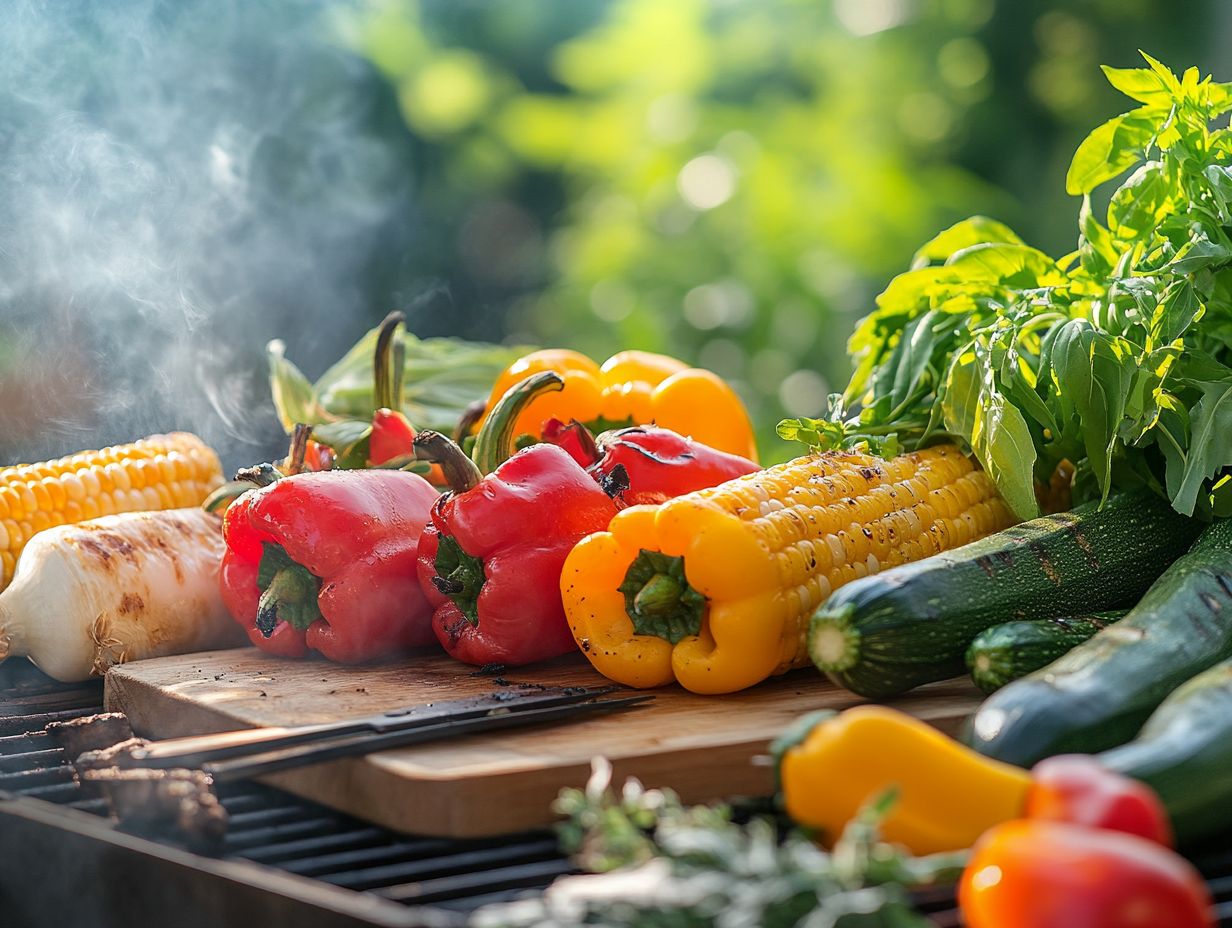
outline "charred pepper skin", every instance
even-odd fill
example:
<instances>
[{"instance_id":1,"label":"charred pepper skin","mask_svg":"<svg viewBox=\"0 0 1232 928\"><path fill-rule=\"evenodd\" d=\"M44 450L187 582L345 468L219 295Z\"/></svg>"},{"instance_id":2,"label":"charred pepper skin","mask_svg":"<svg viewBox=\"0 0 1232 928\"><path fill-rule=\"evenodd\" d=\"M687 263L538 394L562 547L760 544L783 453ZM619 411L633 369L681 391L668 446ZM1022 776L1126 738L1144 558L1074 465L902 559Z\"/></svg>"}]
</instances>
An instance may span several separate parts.
<instances>
[{"instance_id":1,"label":"charred pepper skin","mask_svg":"<svg viewBox=\"0 0 1232 928\"><path fill-rule=\"evenodd\" d=\"M762 469L750 459L716 449L669 429L652 425L631 427L604 432L596 439L582 422L574 420L567 424L551 418L544 425L543 440L563 448L596 479L621 508L636 505L657 505L684 494L713 487L732 479Z\"/></svg>"},{"instance_id":2,"label":"charred pepper skin","mask_svg":"<svg viewBox=\"0 0 1232 928\"><path fill-rule=\"evenodd\" d=\"M428 522L438 492L419 475L393 470L298 473L244 494L228 508L224 521L225 553L220 575L223 599L235 620L245 628L253 645L283 657L303 657L310 649L341 663L362 662L436 641L431 629L431 608L414 577L418 540Z\"/></svg>"},{"instance_id":3,"label":"charred pepper skin","mask_svg":"<svg viewBox=\"0 0 1232 928\"><path fill-rule=\"evenodd\" d=\"M622 481L628 488L618 491L618 501L622 507L647 504L656 505L687 493L716 486L734 478L760 470L760 466L748 458L715 449L669 429L652 426L638 426L599 435L597 443L601 456L588 470L605 488Z\"/></svg>"},{"instance_id":4,"label":"charred pepper skin","mask_svg":"<svg viewBox=\"0 0 1232 928\"><path fill-rule=\"evenodd\" d=\"M431 522L420 539L417 564L421 590L435 608L431 624L438 640L450 655L469 664L523 665L572 652L577 648L565 617L559 586L561 565L579 539L606 527L617 511L615 503L567 452L551 444L538 444L518 452L469 489L443 497L432 509Z\"/></svg>"}]
</instances>

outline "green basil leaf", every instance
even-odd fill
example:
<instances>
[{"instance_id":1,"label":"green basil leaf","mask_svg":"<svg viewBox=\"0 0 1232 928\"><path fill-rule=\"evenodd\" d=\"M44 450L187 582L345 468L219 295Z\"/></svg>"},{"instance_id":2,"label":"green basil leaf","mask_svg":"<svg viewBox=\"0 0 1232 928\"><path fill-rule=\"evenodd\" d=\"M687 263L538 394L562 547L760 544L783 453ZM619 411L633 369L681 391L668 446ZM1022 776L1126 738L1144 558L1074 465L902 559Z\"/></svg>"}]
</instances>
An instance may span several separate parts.
<instances>
[{"instance_id":1,"label":"green basil leaf","mask_svg":"<svg viewBox=\"0 0 1232 928\"><path fill-rule=\"evenodd\" d=\"M1175 97L1181 95L1181 85L1173 72L1159 61L1144 51L1139 50L1139 53L1148 64L1150 68L1160 79L1171 95Z\"/></svg>"},{"instance_id":2,"label":"green basil leaf","mask_svg":"<svg viewBox=\"0 0 1232 928\"><path fill-rule=\"evenodd\" d=\"M1025 289L1063 284L1067 278L1055 262L1042 252L1025 245L987 243L972 246L952 254L945 267L953 273L960 275L963 282L985 280L1018 289Z\"/></svg>"},{"instance_id":3,"label":"green basil leaf","mask_svg":"<svg viewBox=\"0 0 1232 928\"><path fill-rule=\"evenodd\" d=\"M1162 453L1165 461L1165 488L1169 498L1175 500L1180 490L1185 474L1190 442L1190 430L1188 410L1170 394L1161 392L1159 397L1160 413L1156 426L1152 431L1156 444Z\"/></svg>"},{"instance_id":4,"label":"green basil leaf","mask_svg":"<svg viewBox=\"0 0 1232 928\"><path fill-rule=\"evenodd\" d=\"M312 424L328 420L329 414L318 404L313 386L297 367L285 357L285 344L280 340L272 340L267 346L271 394L280 423L289 434L297 423Z\"/></svg>"},{"instance_id":5,"label":"green basil leaf","mask_svg":"<svg viewBox=\"0 0 1232 928\"><path fill-rule=\"evenodd\" d=\"M1072 195L1086 194L1143 160L1147 146L1155 135L1160 113L1149 108L1142 108L1110 119L1091 133L1080 145L1073 158L1066 179L1066 191Z\"/></svg>"},{"instance_id":6,"label":"green basil leaf","mask_svg":"<svg viewBox=\"0 0 1232 928\"><path fill-rule=\"evenodd\" d=\"M1119 255L1114 239L1110 232L1095 219L1091 207L1089 194L1084 194L1079 223L1082 236L1080 247L1080 254L1083 267L1092 276L1105 276L1117 262Z\"/></svg>"},{"instance_id":7,"label":"green basil leaf","mask_svg":"<svg viewBox=\"0 0 1232 928\"><path fill-rule=\"evenodd\" d=\"M999 393L990 393L982 405L982 418L972 446L1008 505L1018 518L1025 520L1038 517L1039 509L1034 490L1034 467L1037 455L1030 429L1020 410Z\"/></svg>"},{"instance_id":8,"label":"green basil leaf","mask_svg":"<svg viewBox=\"0 0 1232 928\"><path fill-rule=\"evenodd\" d=\"M1173 505L1180 512L1187 515L1193 513L1204 482L1223 468L1232 464L1232 377L1226 380L1201 384L1201 396L1190 412L1190 439L1188 443L1188 453L1179 485L1174 494Z\"/></svg>"},{"instance_id":9,"label":"green basil leaf","mask_svg":"<svg viewBox=\"0 0 1232 928\"><path fill-rule=\"evenodd\" d=\"M1191 241L1181 249L1171 263L1170 269L1173 273L1183 275L1192 274L1203 268L1225 265L1232 259L1232 248L1210 240L1204 233L1197 233Z\"/></svg>"},{"instance_id":10,"label":"green basil leaf","mask_svg":"<svg viewBox=\"0 0 1232 928\"><path fill-rule=\"evenodd\" d=\"M1112 86L1124 94L1142 103L1158 107L1168 107L1171 103L1173 92L1160 76L1151 69L1126 69L1114 68L1104 65L1101 69Z\"/></svg>"},{"instance_id":11,"label":"green basil leaf","mask_svg":"<svg viewBox=\"0 0 1232 928\"><path fill-rule=\"evenodd\" d=\"M1105 500L1110 490L1112 459L1136 368L1133 358L1114 338L1096 330L1087 320L1075 319L1063 326L1053 344L1051 363L1054 380L1060 393L1063 406L1078 422L1089 464Z\"/></svg>"},{"instance_id":12,"label":"green basil leaf","mask_svg":"<svg viewBox=\"0 0 1232 928\"><path fill-rule=\"evenodd\" d=\"M1213 118L1226 112L1232 108L1232 84L1224 83L1208 82L1205 88L1205 104L1209 109L1209 116Z\"/></svg>"},{"instance_id":13,"label":"green basil leaf","mask_svg":"<svg viewBox=\"0 0 1232 928\"><path fill-rule=\"evenodd\" d=\"M1108 209L1108 222L1110 230L1120 239L1133 240L1149 235L1166 215L1174 209L1173 191L1161 161L1149 161L1138 168L1128 177L1112 196Z\"/></svg>"},{"instance_id":14,"label":"green basil leaf","mask_svg":"<svg viewBox=\"0 0 1232 928\"><path fill-rule=\"evenodd\" d=\"M914 268L926 266L934 262L944 262L956 252L977 244L992 243L1025 244L1021 238L1006 225L990 218L977 215L959 222L943 231L920 248L913 257L912 264Z\"/></svg>"},{"instance_id":15,"label":"green basil leaf","mask_svg":"<svg viewBox=\"0 0 1232 928\"><path fill-rule=\"evenodd\" d=\"M1204 312L1204 308L1191 281L1181 280L1174 283L1164 295L1151 322L1151 334L1153 342L1160 345L1168 345L1182 337Z\"/></svg>"},{"instance_id":16,"label":"green basil leaf","mask_svg":"<svg viewBox=\"0 0 1232 928\"><path fill-rule=\"evenodd\" d=\"M314 427L311 438L315 441L340 452L354 445L370 435L372 428L371 422L354 419L347 419Z\"/></svg>"},{"instance_id":17,"label":"green basil leaf","mask_svg":"<svg viewBox=\"0 0 1232 928\"><path fill-rule=\"evenodd\" d=\"M929 312L915 320L904 330L901 337L902 357L896 366L890 394L892 406L896 408L905 403L920 390L931 363L938 335L932 327L937 314Z\"/></svg>"},{"instance_id":18,"label":"green basil leaf","mask_svg":"<svg viewBox=\"0 0 1232 928\"><path fill-rule=\"evenodd\" d=\"M956 355L948 374L948 388L942 404L944 421L947 431L965 438L1014 514L1023 520L1033 518L1040 512L1034 491L1033 475L1036 453L1030 430L1022 413L995 388L986 363L985 351L979 345L972 345L965 351Z\"/></svg>"}]
</instances>

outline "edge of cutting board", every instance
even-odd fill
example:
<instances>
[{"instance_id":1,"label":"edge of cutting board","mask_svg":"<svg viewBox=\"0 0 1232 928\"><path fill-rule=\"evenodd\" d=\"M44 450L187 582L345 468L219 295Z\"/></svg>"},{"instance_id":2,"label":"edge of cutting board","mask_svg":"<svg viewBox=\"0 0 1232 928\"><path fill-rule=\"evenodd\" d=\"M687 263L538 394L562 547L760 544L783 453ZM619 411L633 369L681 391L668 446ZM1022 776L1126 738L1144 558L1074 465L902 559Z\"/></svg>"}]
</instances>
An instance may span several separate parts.
<instances>
[{"instance_id":1,"label":"edge of cutting board","mask_svg":"<svg viewBox=\"0 0 1232 928\"><path fill-rule=\"evenodd\" d=\"M717 697L695 696L676 687L655 691L656 700L645 708L558 725L487 734L326 763L262 778L267 782L314 801L403 832L461 838L495 835L544 826L554 820L549 807L562 787L583 785L589 776L591 756L602 754L612 762L616 782L633 775L649 786L670 786L686 803L769 793L773 788L772 769L751 762L792 718L816 708L843 708L863 702L810 670L786 675L739 694ZM106 677L105 704L109 710L127 712L136 733L163 738L269 725L287 725L363 716L399 706L495 691L498 678L482 677L441 655L425 655L377 665L344 667L321 661L286 661L250 648L148 660L113 667ZM926 686L894 704L951 734L982 697L967 680ZM509 680L564 685L599 685L605 682L580 655L544 665L507 671Z\"/></svg>"}]
</instances>

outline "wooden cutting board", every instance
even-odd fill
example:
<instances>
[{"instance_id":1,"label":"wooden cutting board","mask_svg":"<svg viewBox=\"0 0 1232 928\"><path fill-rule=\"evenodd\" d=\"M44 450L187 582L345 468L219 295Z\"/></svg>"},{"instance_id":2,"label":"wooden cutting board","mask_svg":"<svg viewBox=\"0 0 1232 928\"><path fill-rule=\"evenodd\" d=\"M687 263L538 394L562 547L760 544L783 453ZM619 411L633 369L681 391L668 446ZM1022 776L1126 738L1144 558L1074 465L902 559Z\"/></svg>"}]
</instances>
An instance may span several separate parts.
<instances>
[{"instance_id":1,"label":"wooden cutting board","mask_svg":"<svg viewBox=\"0 0 1232 928\"><path fill-rule=\"evenodd\" d=\"M608 716L394 750L360 759L339 760L269 776L268 781L297 794L403 832L454 837L500 834L551 822L550 804L562 787L584 785L594 756L605 755L614 765L617 782L634 775L650 786L671 786L687 803L772 792L772 770L751 762L789 722L807 710L848 707L861 701L810 670L792 673L736 695L701 697L676 688L660 690L648 706ZM374 666L344 667L319 660L282 661L252 648L153 659L116 666L107 673L105 703L109 710L127 712L136 733L157 738L202 734L241 728L318 723L365 716L397 707L492 693L503 684L600 685L606 682L580 655L495 677L478 675L446 657L434 655ZM950 733L980 703L980 693L967 681L952 681L923 688L893 704Z\"/></svg>"}]
</instances>

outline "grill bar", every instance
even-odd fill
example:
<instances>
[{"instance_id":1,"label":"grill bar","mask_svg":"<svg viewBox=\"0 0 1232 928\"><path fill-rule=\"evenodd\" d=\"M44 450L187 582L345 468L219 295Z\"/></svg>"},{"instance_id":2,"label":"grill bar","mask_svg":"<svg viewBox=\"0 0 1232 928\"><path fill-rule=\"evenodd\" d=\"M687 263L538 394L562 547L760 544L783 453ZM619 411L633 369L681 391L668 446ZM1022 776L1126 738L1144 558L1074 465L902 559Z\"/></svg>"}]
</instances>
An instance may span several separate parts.
<instances>
[{"instance_id":1,"label":"grill bar","mask_svg":"<svg viewBox=\"0 0 1232 928\"><path fill-rule=\"evenodd\" d=\"M62 721L101 711L101 687L63 687L31 673L11 683L13 661L0 668L0 790L62 806L60 832L44 836L44 850L31 863L51 873L75 865L73 828L95 831L95 839L146 850L130 859L134 869L160 853L174 856L181 865L171 868L182 887L160 887L157 892L170 896L199 897L207 884L234 897L202 901L201 912L227 911L222 923L296 924L300 928L318 924L454 927L466 913L482 905L507 901L573 871L548 831L482 841L464 841L398 834L246 779L218 785L219 797L231 817L221 862L115 833L107 823L105 800L84 797L63 753L41 729L50 721ZM1222 926L1232 928L1232 852L1224 845L1195 855L1197 863L1216 898ZM917 906L940 928L960 928L952 892L940 888L917 896ZM0 846L14 804L0 795ZM32 827L31 820L56 818L37 813L17 816L18 832ZM88 902L90 906L118 905L111 894ZM231 882L218 883L220 868ZM283 920L294 909L295 921Z\"/></svg>"}]
</instances>

